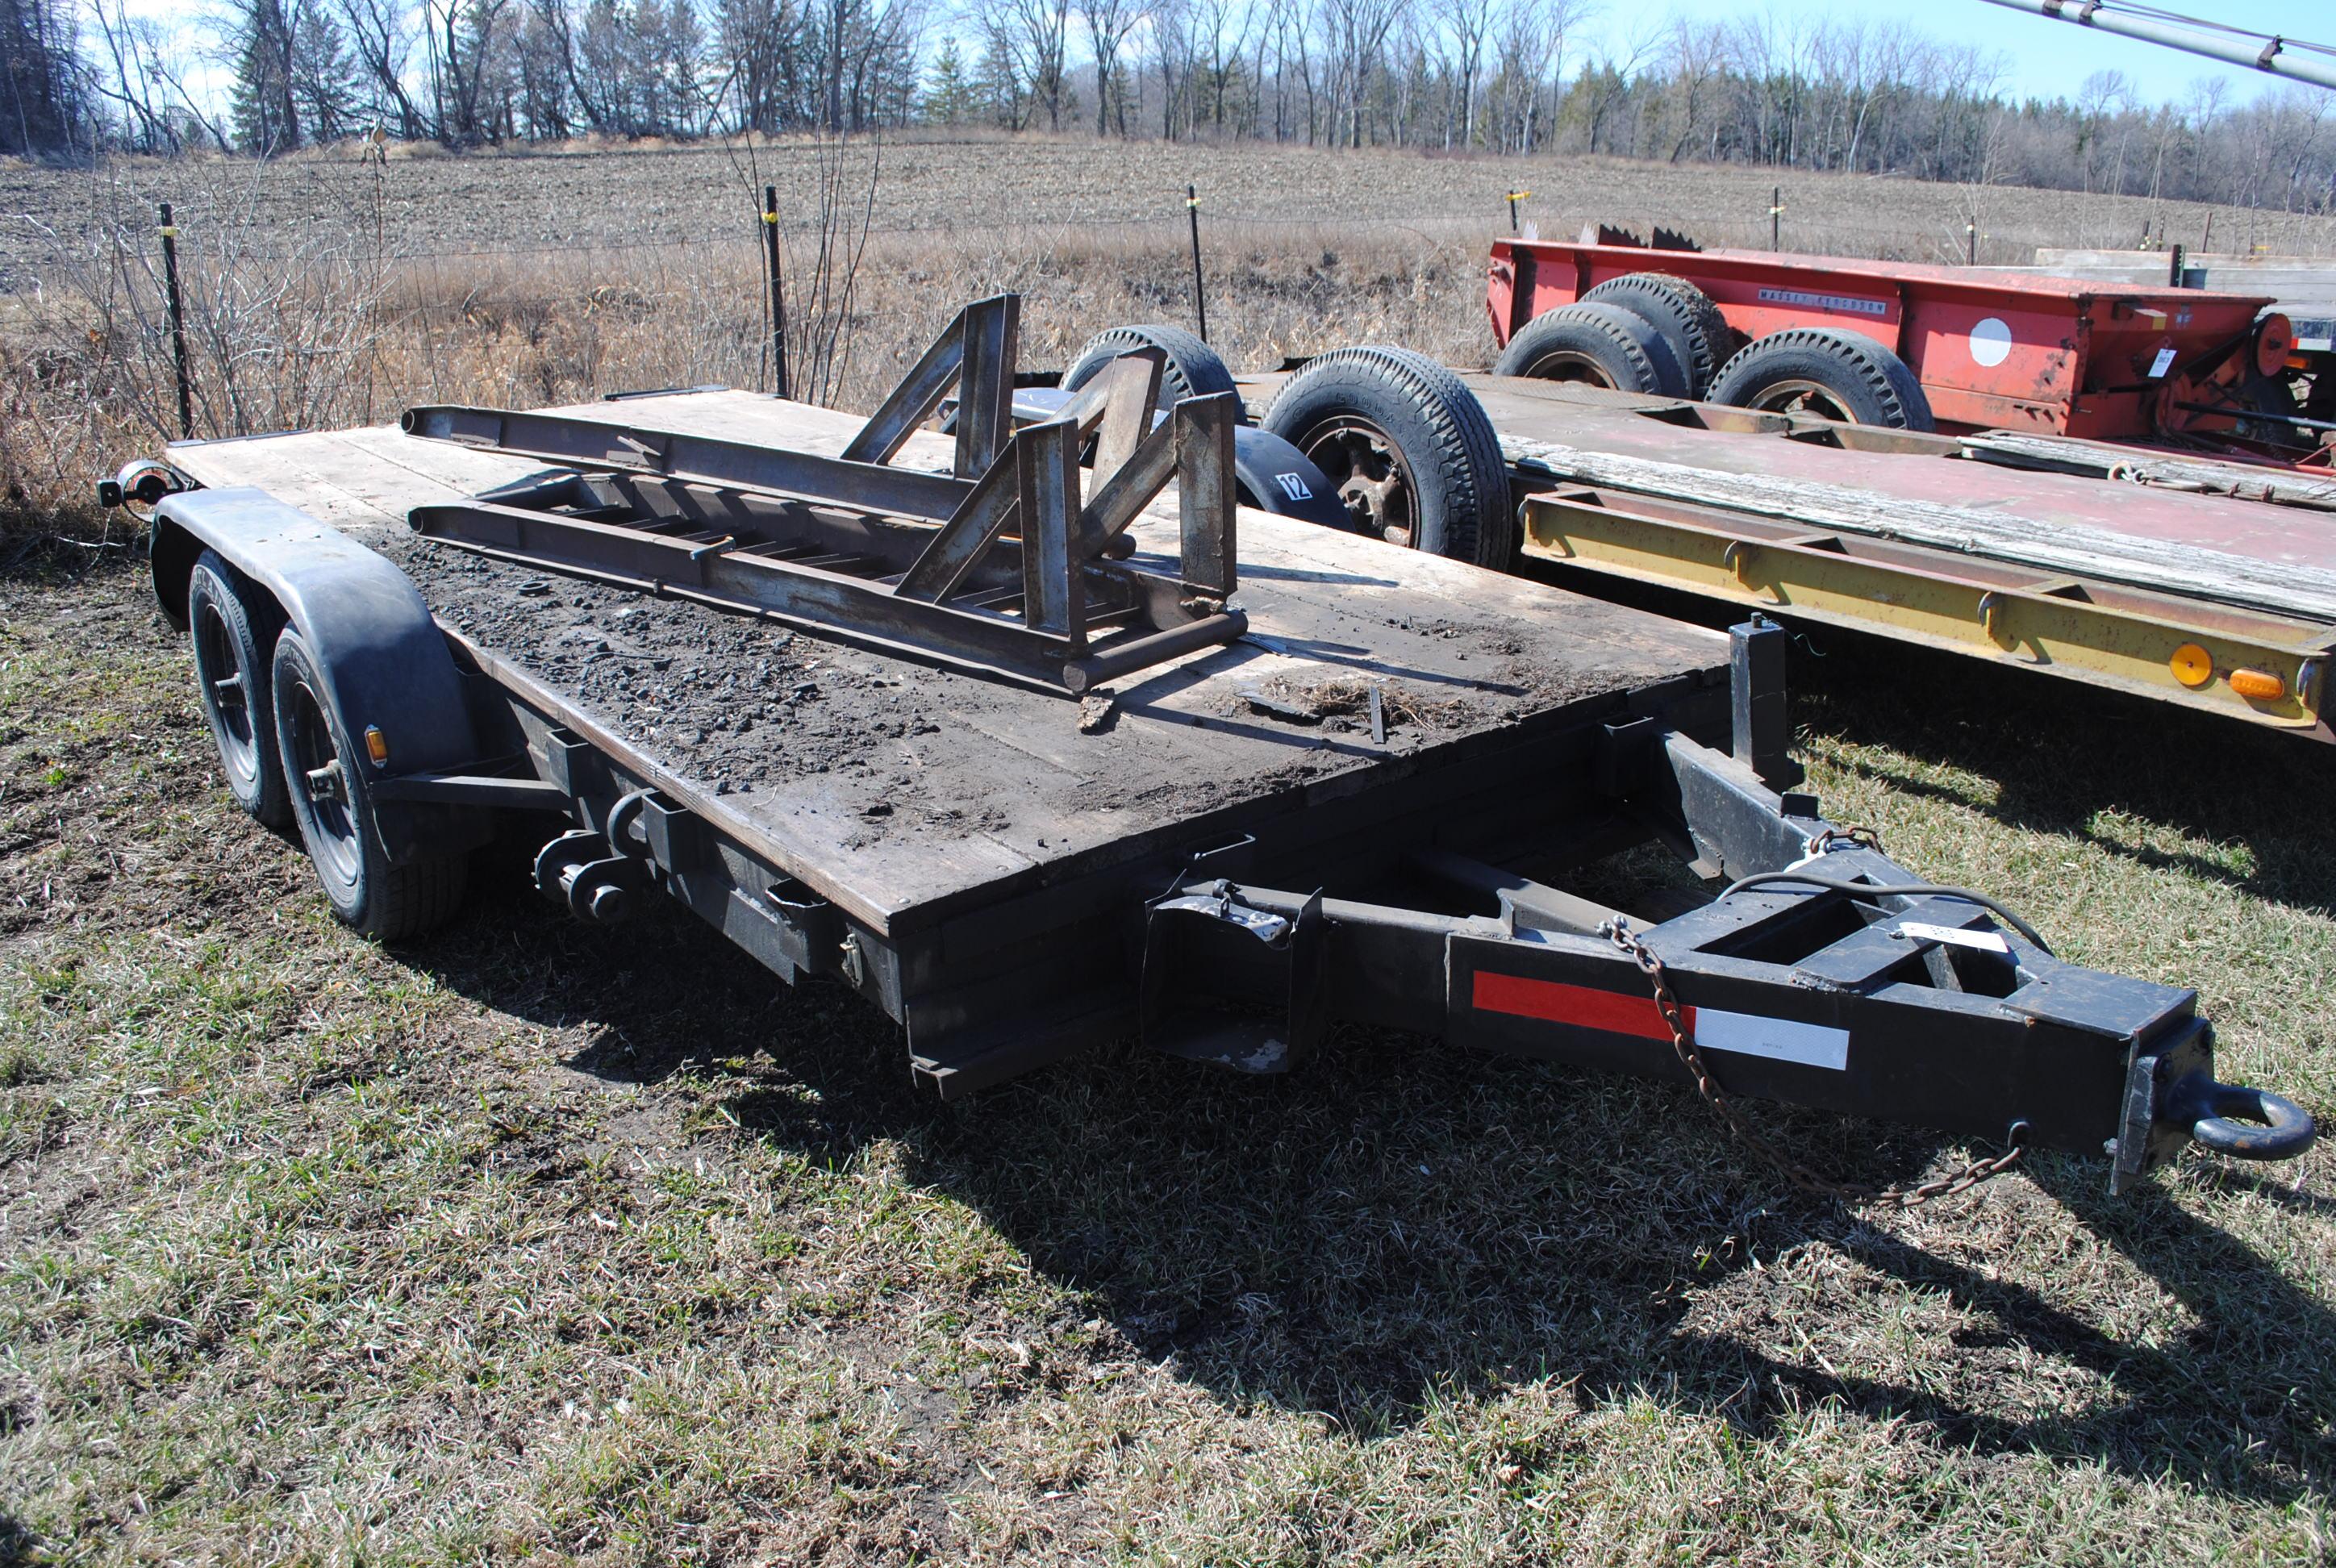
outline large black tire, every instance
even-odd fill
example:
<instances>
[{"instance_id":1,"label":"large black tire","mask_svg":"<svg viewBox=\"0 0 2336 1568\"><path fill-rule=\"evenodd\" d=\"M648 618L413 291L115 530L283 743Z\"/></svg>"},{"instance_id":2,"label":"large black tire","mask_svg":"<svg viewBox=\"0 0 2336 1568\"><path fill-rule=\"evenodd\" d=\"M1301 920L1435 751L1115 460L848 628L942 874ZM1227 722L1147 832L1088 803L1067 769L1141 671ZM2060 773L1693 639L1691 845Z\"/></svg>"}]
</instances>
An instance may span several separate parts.
<instances>
[{"instance_id":1,"label":"large black tire","mask_svg":"<svg viewBox=\"0 0 2336 1568\"><path fill-rule=\"evenodd\" d=\"M1066 373L1061 385L1067 391L1085 386L1109 361L1136 349L1155 348L1164 355L1160 404L1163 409L1186 398L1237 391L1233 376L1220 355L1192 332L1169 325L1150 324L1115 326L1092 336Z\"/></svg>"},{"instance_id":2,"label":"large black tire","mask_svg":"<svg viewBox=\"0 0 2336 1568\"><path fill-rule=\"evenodd\" d=\"M1688 396L1688 372L1684 362L1653 324L1636 312L1611 302L1578 301L1542 314L1515 334L1493 368L1496 375L1584 383L1630 393L1672 397Z\"/></svg>"},{"instance_id":3,"label":"large black tire","mask_svg":"<svg viewBox=\"0 0 2336 1568\"><path fill-rule=\"evenodd\" d=\"M1475 398L1449 370L1407 349L1359 346L1318 356L1284 384L1261 424L1311 459L1336 487L1358 531L1443 556L1497 569L1507 568L1514 552L1516 526L1506 470L1493 425Z\"/></svg>"},{"instance_id":4,"label":"large black tire","mask_svg":"<svg viewBox=\"0 0 2336 1568\"><path fill-rule=\"evenodd\" d=\"M1582 301L1611 303L1635 312L1656 328L1683 364L1687 380L1686 396L1701 398L1730 353L1734 336L1718 307L1705 292L1689 281L1663 273L1631 273L1595 285L1582 296Z\"/></svg>"},{"instance_id":5,"label":"large black tire","mask_svg":"<svg viewBox=\"0 0 2336 1568\"><path fill-rule=\"evenodd\" d=\"M248 814L274 830L289 827L292 818L278 753L270 693L269 657L283 616L272 598L252 587L214 551L204 550L192 571L188 589L188 619L197 687L229 792Z\"/></svg>"},{"instance_id":6,"label":"large black tire","mask_svg":"<svg viewBox=\"0 0 2336 1568\"><path fill-rule=\"evenodd\" d=\"M1708 391L1709 402L1777 412L1806 412L1859 424L1924 432L1934 430L1934 419L1925 394L1911 369L1893 352L1863 334L1838 328L1798 327L1783 330L1751 343L1727 364Z\"/></svg>"},{"instance_id":7,"label":"large black tire","mask_svg":"<svg viewBox=\"0 0 2336 1568\"><path fill-rule=\"evenodd\" d=\"M459 909L467 881L468 851L417 856L402 864L391 864L374 823L365 759L351 740L315 657L297 629L287 629L277 641L272 665L275 723L291 811L334 912L343 922L375 940L393 941L416 936L444 923Z\"/></svg>"}]
</instances>

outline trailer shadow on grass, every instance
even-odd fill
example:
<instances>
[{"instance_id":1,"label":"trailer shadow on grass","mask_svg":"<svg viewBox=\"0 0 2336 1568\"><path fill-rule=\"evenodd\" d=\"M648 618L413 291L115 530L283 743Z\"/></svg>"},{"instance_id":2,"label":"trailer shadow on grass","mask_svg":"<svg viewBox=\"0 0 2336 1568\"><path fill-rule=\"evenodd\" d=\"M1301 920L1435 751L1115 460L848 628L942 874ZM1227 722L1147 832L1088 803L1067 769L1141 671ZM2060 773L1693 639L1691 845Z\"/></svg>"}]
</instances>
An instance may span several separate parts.
<instances>
[{"instance_id":1,"label":"trailer shadow on grass","mask_svg":"<svg viewBox=\"0 0 2336 1568\"><path fill-rule=\"evenodd\" d=\"M0 1568L14 1568L54 1560L44 1556L41 1540L14 1517L5 1512L0 1512Z\"/></svg>"},{"instance_id":2,"label":"trailer shadow on grass","mask_svg":"<svg viewBox=\"0 0 2336 1568\"><path fill-rule=\"evenodd\" d=\"M588 1035L569 1067L618 1083L703 1085L722 1115L695 1118L710 1132L832 1169L884 1143L915 1187L965 1204L1069 1297L1064 1316L1105 1318L1123 1342L1231 1407L1321 1411L1364 1437L1412 1428L1440 1405L1548 1378L1589 1407L1636 1396L1689 1416L1723 1419L1751 1440L1787 1443L1813 1407L1907 1424L1938 1450L2029 1456L2282 1504L2305 1498L2336 1456L2336 1316L2244 1244L2165 1195L2102 1199L2100 1162L2047 1160L1922 1226L1793 1198L1683 1090L1474 1057L1387 1031L1342 1030L1305 1071L1284 1079L1236 1079L1119 1045L953 1107L910 1085L899 1036L854 997L825 985L791 992L675 911L614 935L571 925L522 892L489 893L463 930L414 958L494 1008ZM1812 1164L1864 1181L1904 1179L1942 1153L1919 1133L1762 1106L1764 1120ZM2121 1337L2102 1327L2155 1295L2143 1275L2180 1302L2196 1327ZM2107 1250L2124 1260L2071 1271L2068 1257Z\"/></svg>"},{"instance_id":3,"label":"trailer shadow on grass","mask_svg":"<svg viewBox=\"0 0 2336 1568\"><path fill-rule=\"evenodd\" d=\"M2144 869L2185 872L2309 913L2336 911L2336 862L2322 852L2327 817L2316 805L2336 789L2336 745L2029 669L1787 618L1795 632L1788 672L1798 747L1816 744L1831 765L1902 794L1976 812L2008 826L2071 838ZM1670 591L1596 579L1595 593L1655 613L1718 628L1743 618L1744 610ZM1528 565L1521 574L1577 589L1590 584Z\"/></svg>"},{"instance_id":4,"label":"trailer shadow on grass","mask_svg":"<svg viewBox=\"0 0 2336 1568\"><path fill-rule=\"evenodd\" d=\"M2313 805L2336 787L2336 748L2298 734L2277 732L2135 696L2090 690L2040 675L1842 634L1822 634L1834 650L1821 660L1796 649L1791 677L1802 743L1815 742L1832 765L1904 794L1978 812L2010 827L2071 838L2145 869L2179 871L2313 914L2336 911L2336 862L2324 853L2326 816Z\"/></svg>"}]
</instances>

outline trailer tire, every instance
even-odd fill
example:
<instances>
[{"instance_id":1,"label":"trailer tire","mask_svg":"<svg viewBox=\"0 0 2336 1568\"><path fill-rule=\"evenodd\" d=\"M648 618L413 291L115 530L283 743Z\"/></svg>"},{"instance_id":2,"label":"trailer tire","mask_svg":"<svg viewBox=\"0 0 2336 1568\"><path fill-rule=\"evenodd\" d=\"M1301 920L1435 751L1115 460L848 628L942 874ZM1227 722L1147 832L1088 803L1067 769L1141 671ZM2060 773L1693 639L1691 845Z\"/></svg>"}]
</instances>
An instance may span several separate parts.
<instances>
[{"instance_id":1,"label":"trailer tire","mask_svg":"<svg viewBox=\"0 0 2336 1568\"><path fill-rule=\"evenodd\" d=\"M467 881L468 851L416 854L402 863L392 863L374 820L365 759L353 744L316 658L297 629L287 628L277 641L271 679L276 728L292 813L335 915L346 924L375 940L395 941L417 936L447 921L461 905ZM328 768L333 774L323 794L308 781Z\"/></svg>"},{"instance_id":2,"label":"trailer tire","mask_svg":"<svg viewBox=\"0 0 2336 1568\"><path fill-rule=\"evenodd\" d=\"M1165 408L1186 398L1237 391L1233 376L1220 355L1198 336L1178 326L1158 324L1114 326L1091 336L1064 375L1062 385L1066 392L1085 386L1109 361L1134 351L1148 348L1159 351L1163 356L1160 406Z\"/></svg>"},{"instance_id":3,"label":"trailer tire","mask_svg":"<svg viewBox=\"0 0 2336 1568\"><path fill-rule=\"evenodd\" d=\"M1643 317L1666 339L1685 369L1687 397L1700 398L1729 355L1734 336L1718 307L1705 291L1686 279L1661 273L1645 272L1624 275L1596 285L1581 296L1582 301L1616 304Z\"/></svg>"},{"instance_id":4,"label":"trailer tire","mask_svg":"<svg viewBox=\"0 0 2336 1568\"><path fill-rule=\"evenodd\" d=\"M270 597L253 588L214 551L205 550L191 570L187 590L187 619L196 684L229 792L247 813L271 829L287 829L293 821L277 746L270 689L270 654L284 617Z\"/></svg>"},{"instance_id":5,"label":"trailer tire","mask_svg":"<svg viewBox=\"0 0 2336 1568\"><path fill-rule=\"evenodd\" d=\"M1542 314L1515 334L1493 369L1496 375L1583 383L1629 393L1671 397L1688 396L1688 371L1684 361L1653 323L1635 310L1610 301L1579 301Z\"/></svg>"},{"instance_id":6,"label":"trailer tire","mask_svg":"<svg viewBox=\"0 0 2336 1568\"><path fill-rule=\"evenodd\" d=\"M2300 404L2285 375L2268 375L2258 372L2246 377L2241 391L2243 404L2254 418L2240 417L2234 433L2242 438L2276 445L2297 445L2297 427L2289 422L2300 414Z\"/></svg>"},{"instance_id":7,"label":"trailer tire","mask_svg":"<svg viewBox=\"0 0 2336 1568\"><path fill-rule=\"evenodd\" d=\"M1408 350L1375 346L1343 348L1317 357L1284 384L1263 420L1263 427L1293 445L1326 474L1358 531L1427 552L1504 570L1515 550L1515 521L1506 469L1494 427L1478 401L1449 369Z\"/></svg>"},{"instance_id":8,"label":"trailer tire","mask_svg":"<svg viewBox=\"0 0 2336 1568\"><path fill-rule=\"evenodd\" d=\"M1728 362L1707 394L1711 403L1776 412L1806 412L1857 424L1925 432L1934 430L1933 414L1919 381L1899 355L1864 334L1837 328L1795 326L1754 341Z\"/></svg>"}]
</instances>

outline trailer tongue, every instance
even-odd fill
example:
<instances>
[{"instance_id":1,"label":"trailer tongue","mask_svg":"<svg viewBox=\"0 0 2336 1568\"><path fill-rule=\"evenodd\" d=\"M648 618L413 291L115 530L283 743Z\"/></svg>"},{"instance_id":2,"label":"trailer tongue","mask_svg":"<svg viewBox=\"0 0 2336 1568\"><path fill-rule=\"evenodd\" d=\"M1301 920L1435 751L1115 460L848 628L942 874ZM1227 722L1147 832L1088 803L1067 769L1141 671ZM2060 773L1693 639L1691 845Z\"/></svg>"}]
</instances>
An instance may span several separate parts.
<instances>
[{"instance_id":1,"label":"trailer tongue","mask_svg":"<svg viewBox=\"0 0 2336 1568\"><path fill-rule=\"evenodd\" d=\"M2195 993L2064 964L2028 926L1976 892L1931 885L1823 817L1786 759L1780 629L1754 618L1727 638L1246 509L1224 482L1228 404L1189 401L1153 431L1159 371L1139 360L1059 418L1008 433L1012 315L967 317L870 424L745 394L699 394L564 411L418 410L404 428L184 444L123 481L153 500L157 595L197 631L207 710L248 765L254 711L283 718L271 763L344 918L379 932L413 930L346 887L429 868L442 891L496 808L548 815L537 884L582 920L616 924L658 891L676 899L784 979L832 977L900 1021L919 1077L959 1096L1131 1030L1154 1048L1250 1072L1286 1072L1327 1046L1334 1021L1392 1025L1485 1050L1689 1083L1800 1187L1912 1203L1993 1174L2031 1148L2107 1154L2119 1192L2193 1142L2250 1159L2301 1153L2312 1120L2278 1096L2220 1084ZM1835 1183L1775 1153L1733 1103L1739 1095L1943 1129L1987 1145L1981 1159L1917 1186L1880 1192ZM1567 889L1579 869L1651 839L1730 886L1701 908L1656 921ZM218 581L281 636L271 668L297 692L210 677L221 639L201 619ZM914 429L954 383L965 410L955 445Z\"/></svg>"}]
</instances>

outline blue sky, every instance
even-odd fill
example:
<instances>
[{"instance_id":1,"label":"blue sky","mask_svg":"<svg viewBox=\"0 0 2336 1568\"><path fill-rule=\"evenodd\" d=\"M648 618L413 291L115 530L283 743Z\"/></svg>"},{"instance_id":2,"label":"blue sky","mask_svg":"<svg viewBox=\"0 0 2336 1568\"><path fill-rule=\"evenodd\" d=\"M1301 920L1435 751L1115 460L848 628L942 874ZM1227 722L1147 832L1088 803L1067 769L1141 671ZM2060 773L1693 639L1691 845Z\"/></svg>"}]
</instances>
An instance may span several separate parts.
<instances>
[{"instance_id":1,"label":"blue sky","mask_svg":"<svg viewBox=\"0 0 2336 1568\"><path fill-rule=\"evenodd\" d=\"M2090 31L1975 0L1673 0L1669 5L1607 0L1596 26L1611 36L1621 36L1614 13L1627 8L1636 15L1686 15L1713 19L1789 12L1878 25L1910 25L1937 39L1959 39L2003 54L2010 63L2006 89L2013 97L2073 97L2086 76L2099 69L2123 72L2146 101L2179 100L2199 77L2218 76L2227 79L2233 103L2249 101L2272 80L2265 74L2147 43ZM2336 45L2336 5L2328 0L2148 0L2158 8L2256 31Z\"/></svg>"},{"instance_id":2,"label":"blue sky","mask_svg":"<svg viewBox=\"0 0 2336 1568\"><path fill-rule=\"evenodd\" d=\"M2087 75L2104 69L2123 72L2146 102L2181 100L2198 78L2217 76L2227 83L2229 104L2248 102L2274 81L2265 74L2147 43L2073 26L1974 0L1591 0L1592 13L1579 35L1582 43L1628 54L1630 41L1656 35L1677 15L1720 21L1747 15L1800 15L1914 28L1936 39L1964 41L2000 55L2008 66L2003 89L2011 97L2074 97ZM2336 45L2336 0L2151 0L2158 8L2194 16L2209 16L2231 25ZM186 0L129 0L132 12L180 23L190 15ZM192 73L200 83L224 80L221 73L205 66ZM1568 51L1576 66L1583 57L1578 47Z\"/></svg>"}]
</instances>

